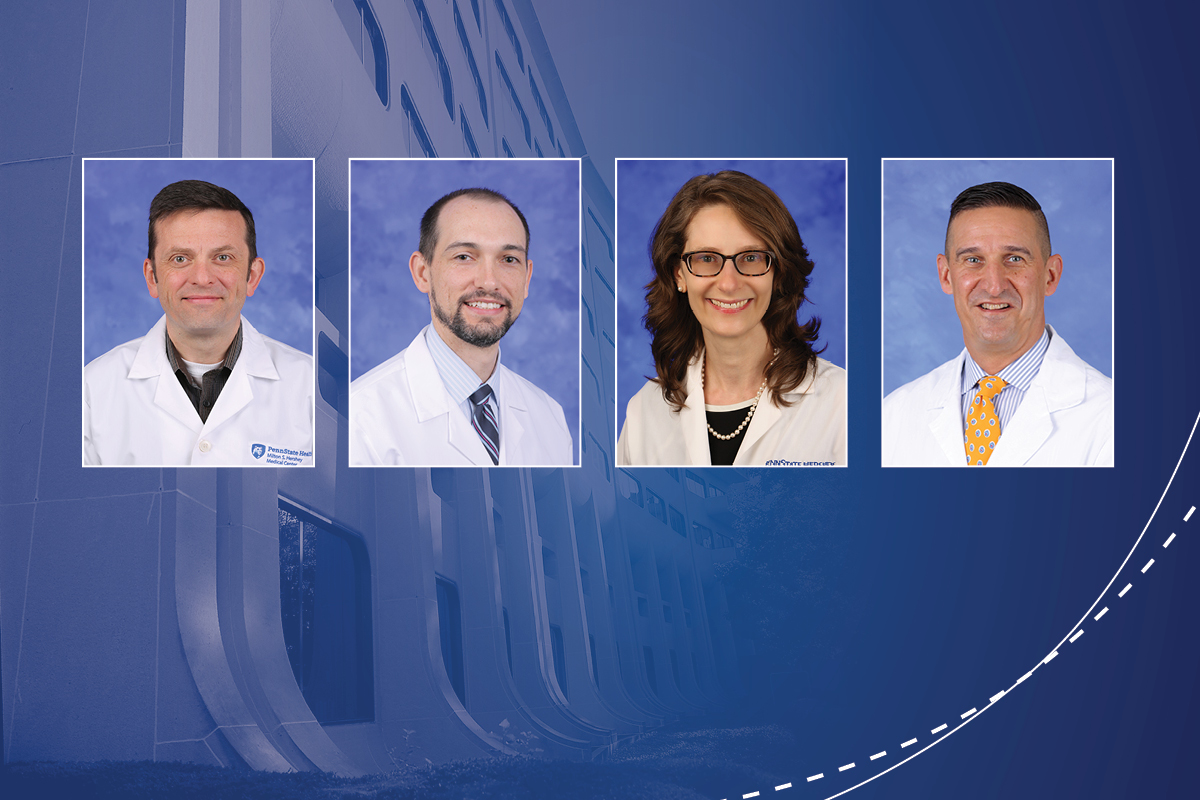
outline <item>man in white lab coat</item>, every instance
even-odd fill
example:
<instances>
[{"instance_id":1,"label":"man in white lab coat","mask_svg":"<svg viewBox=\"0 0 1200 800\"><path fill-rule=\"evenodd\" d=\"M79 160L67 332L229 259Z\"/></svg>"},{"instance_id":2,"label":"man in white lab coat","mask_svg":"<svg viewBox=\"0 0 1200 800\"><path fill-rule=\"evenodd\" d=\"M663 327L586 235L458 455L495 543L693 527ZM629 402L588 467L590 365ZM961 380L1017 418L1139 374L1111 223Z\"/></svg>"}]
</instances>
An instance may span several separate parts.
<instances>
[{"instance_id":1,"label":"man in white lab coat","mask_svg":"<svg viewBox=\"0 0 1200 800\"><path fill-rule=\"evenodd\" d=\"M257 254L253 214L231 191L204 181L188 180L170 184L158 193L150 205L148 255L142 266L148 293L160 302L165 314L145 336L117 347L86 365L84 383L84 460L86 465L123 466L296 466L313 464L313 362L311 356L260 334L240 313L247 298L253 295L263 276L265 263Z\"/></svg>"},{"instance_id":2,"label":"man in white lab coat","mask_svg":"<svg viewBox=\"0 0 1200 800\"><path fill-rule=\"evenodd\" d=\"M1044 302L1058 287L1063 268L1062 256L1052 253L1048 225L1038 202L1028 192L1011 184L998 182L978 185L963 191L952 204L944 254L936 258L942 291L953 296L966 348L954 359L889 394L883 405L883 464L891 466L1113 466L1114 417L1112 380L1081 360L1055 330L1046 324Z\"/></svg>"},{"instance_id":3,"label":"man in white lab coat","mask_svg":"<svg viewBox=\"0 0 1200 800\"><path fill-rule=\"evenodd\" d=\"M463 466L552 466L573 464L572 438L561 407L551 396L500 363L499 341L519 316L531 280L532 263L528 257L529 231L524 215L505 196L488 189L473 188L454 191L435 202L422 217L419 249L409 257L409 270L418 289L429 296L431 321L404 350L352 382L350 400L350 465Z\"/></svg>"}]
</instances>

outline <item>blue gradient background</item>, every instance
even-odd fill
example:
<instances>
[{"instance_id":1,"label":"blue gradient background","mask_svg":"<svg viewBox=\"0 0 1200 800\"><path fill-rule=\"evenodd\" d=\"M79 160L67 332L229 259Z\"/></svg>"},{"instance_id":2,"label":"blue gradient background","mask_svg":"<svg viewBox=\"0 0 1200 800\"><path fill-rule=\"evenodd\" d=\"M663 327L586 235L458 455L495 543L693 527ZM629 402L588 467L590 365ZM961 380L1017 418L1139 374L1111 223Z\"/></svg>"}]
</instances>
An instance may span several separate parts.
<instances>
[{"instance_id":1,"label":"blue gradient background","mask_svg":"<svg viewBox=\"0 0 1200 800\"><path fill-rule=\"evenodd\" d=\"M802 324L815 315L822 321L817 347L825 347L822 357L839 366L846 367L845 336L846 282L846 163L839 160L763 160L623 160L617 166L618 190L617 194L618 382L617 404L618 430L623 425L627 403L655 371L650 349L651 338L641 321L646 311L645 287L654 274L648 250L653 229L680 186L696 175L731 169L750 174L774 190L791 212L815 267L798 318Z\"/></svg>"},{"instance_id":2,"label":"blue gradient background","mask_svg":"<svg viewBox=\"0 0 1200 800\"><path fill-rule=\"evenodd\" d=\"M84 172L84 359L86 363L118 345L145 335L163 314L160 303L148 294L141 268L147 252L147 219L151 200L166 184L185 179L205 180L231 190L254 214L257 250L266 267L262 282L243 308L244 315L261 333L307 353L312 353L313 257L313 166L310 160L87 160Z\"/></svg>"},{"instance_id":3,"label":"blue gradient background","mask_svg":"<svg viewBox=\"0 0 1200 800\"><path fill-rule=\"evenodd\" d=\"M579 264L579 162L575 160L498 160L424 160L352 161L351 180L351 380L403 350L430 320L429 299L414 286L407 260L419 244L420 219L428 207L445 194L461 188L480 186L501 192L520 208L530 226L530 251L533 273L528 297L517 320L501 342L502 363L550 394L563 408L578 454L579 384Z\"/></svg>"},{"instance_id":4,"label":"blue gradient background","mask_svg":"<svg viewBox=\"0 0 1200 800\"><path fill-rule=\"evenodd\" d=\"M1046 299L1046 319L1083 360L1112 378L1112 162L1105 160L920 161L888 160L883 165L884 394L957 356L963 347L962 331L950 296L943 293L937 276L936 256L943 252L949 207L959 192L975 184L1003 179L1034 194L1047 217L1053 252L1063 256L1063 275L1056 294Z\"/></svg>"},{"instance_id":5,"label":"blue gradient background","mask_svg":"<svg viewBox=\"0 0 1200 800\"><path fill-rule=\"evenodd\" d=\"M1153 511L1200 409L1191 300L1197 293L1197 273L1187 258L1200 208L1196 76L1199 67L1191 39L1193 13L1175 4L1029 2L985 3L739 3L645 4L618 1L583 5L537 4L541 22L592 157L606 177L615 157L808 156L849 157L849 239L850 469L822 474L796 471L790 499L773 507L770 516L795 528L796 535L830 543L833 559L803 576L822 587L796 637L817 643L800 673L763 678L795 691L794 725L802 731L791 776L797 797L828 797L898 760L899 744L913 736L928 744L931 730L1008 687L1056 646L1105 586ZM1116 469L960 472L878 468L881 379L881 158L1115 157L1115 262L1120 273ZM1199 498L1196 470L1186 464L1147 539L1151 548L1129 569L1135 588L1073 645L1000 703L939 746L851 795L856 798L1188 798L1200 795L1193 754L1200 748L1200 644L1195 640L1197 532L1179 519ZM697 127L680 123L699 108L729 117L726 125ZM767 60L737 59L719 48L731 42L753 42ZM771 124L749 130L734 115L744 109L766 109ZM1165 552L1159 546L1172 529L1181 537ZM1159 561L1145 577L1137 571L1152 554ZM697 41L719 55L697 59Z\"/></svg>"},{"instance_id":6,"label":"blue gradient background","mask_svg":"<svg viewBox=\"0 0 1200 800\"><path fill-rule=\"evenodd\" d=\"M796 695L792 723L801 733L791 775L797 797L826 797L896 760L899 743L947 722L1008 686L1049 652L1103 589L1155 507L1200 408L1192 303L1200 280L1190 258L1200 206L1194 12L1186 4L1153 2L870 3L562 3L537 0L537 12L594 163L610 179L615 156L845 156L849 158L849 240L850 469L798 472L766 517L829 544L833 557L804 574L820 589L795 637L824 644L797 673L765 677ZM1112 362L1117 365L1117 468L980 471L881 470L878 465L880 376L881 344L881 157L979 157L1115 157L1115 262L1121 270L1120 327ZM1197 526L1178 520L1200 497L1191 455L1147 540L1158 562L1146 576L1129 567L1135 589L1055 660L977 720L929 752L854 794L853 798L1193 798L1199 795L1200 644L1197 640ZM124 472L83 475L57 424L78 414L78 229L61 221L78 213L78 153L103 151L116 132L149 128L161 110L90 105L79 100L81 60L48 59L30 86L0 94L0 119L22 121L0 135L5 192L0 192L0 235L6 291L0 301L6 383L0 483L12 520L34 514L30 487L39 480L47 498L71 481L100 497L126 486ZM752 130L736 123L700 128L679 123L698 108L730 113L765 108L772 124ZM84 38L73 8L38 45L82 51ZM51 173L33 173L30 142L52 142L67 154ZM768 59L733 58L729 43L752 42ZM1165 552L1158 545L1174 529L1180 538ZM0 49L7 73L16 71L8 47ZM890 757L872 765L868 756L886 748ZM835 768L853 760L860 766L841 776ZM818 771L828 776L815 786L803 780Z\"/></svg>"}]
</instances>

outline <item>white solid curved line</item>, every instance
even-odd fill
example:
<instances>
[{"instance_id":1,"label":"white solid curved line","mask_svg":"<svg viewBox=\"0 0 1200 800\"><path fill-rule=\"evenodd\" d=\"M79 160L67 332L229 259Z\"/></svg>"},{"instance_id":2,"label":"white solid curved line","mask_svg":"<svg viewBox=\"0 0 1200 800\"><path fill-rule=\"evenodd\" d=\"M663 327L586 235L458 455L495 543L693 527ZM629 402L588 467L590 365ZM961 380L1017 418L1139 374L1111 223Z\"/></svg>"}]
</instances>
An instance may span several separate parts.
<instances>
[{"instance_id":1,"label":"white solid curved line","mask_svg":"<svg viewBox=\"0 0 1200 800\"><path fill-rule=\"evenodd\" d=\"M1083 616L1059 642L1059 647L1096 607L1111 587L1134 553L1153 521L1166 495L1169 491L1200 423L1200 414L1198 414L1179 458L1164 489L1149 518L1131 549L1112 578ZM833 800L869 783L919 756L927 750L945 740L950 736L981 717L992 706L988 705L985 709L960 723L943 736L936 739L926 746L893 765L836 794L829 796L824 800ZM1025 677L1031 674L1057 654L1057 648L1043 661L1038 663ZM1194 505L1183 518L1186 522L1195 510ZM1127 585L1121 592L1121 597L1131 587ZM1009 691L1024 680L1022 677Z\"/></svg>"}]
</instances>

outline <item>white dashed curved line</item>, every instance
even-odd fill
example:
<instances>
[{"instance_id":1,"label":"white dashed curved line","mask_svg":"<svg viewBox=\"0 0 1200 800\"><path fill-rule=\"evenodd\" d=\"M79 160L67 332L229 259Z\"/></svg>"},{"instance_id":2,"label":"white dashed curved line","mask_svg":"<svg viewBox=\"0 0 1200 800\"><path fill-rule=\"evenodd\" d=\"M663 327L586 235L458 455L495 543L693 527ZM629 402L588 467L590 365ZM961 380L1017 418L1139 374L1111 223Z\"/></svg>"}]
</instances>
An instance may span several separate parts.
<instances>
[{"instance_id":1,"label":"white dashed curved line","mask_svg":"<svg viewBox=\"0 0 1200 800\"><path fill-rule=\"evenodd\" d=\"M993 696L984 711L1032 675L1039 668L1048 664L1059 655L1058 648L1065 642L1075 642L1084 632L1079 626L1092 613L1128 563L1147 532L1172 485L1200 422L1200 415L1198 415L1175 467L1148 520L1131 549L1108 583L1082 617L1052 651L1031 670L1019 678L1010 688ZM848 788L829 796L826 800L834 800L886 774L925 752L982 715L975 707L961 715L962 721L944 736L935 739L927 745L900 761ZM1188 522L1197 508L1192 505L1183 517L1184 522ZM1122 599L1133 585L1128 582L1117 596ZM947 729L948 725L944 723L930 731L935 735ZM807 783L824 778L824 772L807 777ZM1106 605L1093 619L1098 621L1109 610ZM1152 557L1140 572L1144 574L1155 563ZM839 773L851 769L856 765L852 762L839 768ZM901 748L905 748L917 742L915 737L901 744ZM1167 547L1176 536L1173 532L1162 546ZM884 751L871 757L871 761L886 755ZM746 798L758 796L758 791L742 797ZM777 791L792 784L775 787Z\"/></svg>"}]
</instances>

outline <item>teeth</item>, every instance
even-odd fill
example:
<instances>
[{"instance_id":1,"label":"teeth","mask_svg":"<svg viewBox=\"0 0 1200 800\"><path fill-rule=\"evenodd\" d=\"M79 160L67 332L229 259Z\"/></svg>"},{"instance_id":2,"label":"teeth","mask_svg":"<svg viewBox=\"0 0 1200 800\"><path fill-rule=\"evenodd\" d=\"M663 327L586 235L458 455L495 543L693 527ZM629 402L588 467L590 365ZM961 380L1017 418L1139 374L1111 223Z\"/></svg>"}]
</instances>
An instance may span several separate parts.
<instances>
[{"instance_id":1,"label":"teeth","mask_svg":"<svg viewBox=\"0 0 1200 800\"><path fill-rule=\"evenodd\" d=\"M712 303L720 308L727 309L734 309L742 307L747 304L750 300L744 300L732 302L726 302L709 298Z\"/></svg>"},{"instance_id":2,"label":"teeth","mask_svg":"<svg viewBox=\"0 0 1200 800\"><path fill-rule=\"evenodd\" d=\"M982 308L990 310L995 310L1009 307L1008 304L994 304L984 303L981 304Z\"/></svg>"},{"instance_id":3,"label":"teeth","mask_svg":"<svg viewBox=\"0 0 1200 800\"><path fill-rule=\"evenodd\" d=\"M501 308L501 304L492 302L478 301L468 303L470 306L481 309L493 310Z\"/></svg>"}]
</instances>

